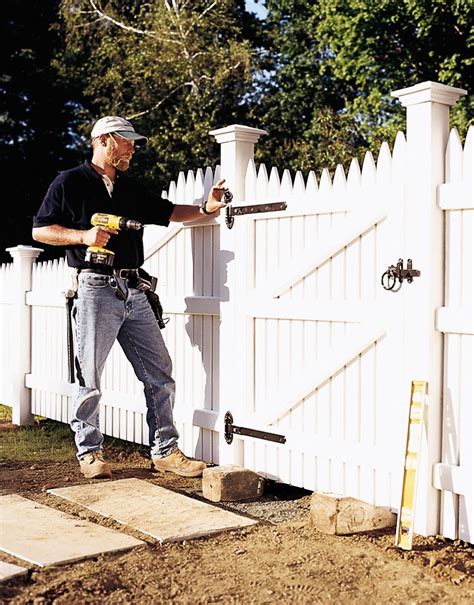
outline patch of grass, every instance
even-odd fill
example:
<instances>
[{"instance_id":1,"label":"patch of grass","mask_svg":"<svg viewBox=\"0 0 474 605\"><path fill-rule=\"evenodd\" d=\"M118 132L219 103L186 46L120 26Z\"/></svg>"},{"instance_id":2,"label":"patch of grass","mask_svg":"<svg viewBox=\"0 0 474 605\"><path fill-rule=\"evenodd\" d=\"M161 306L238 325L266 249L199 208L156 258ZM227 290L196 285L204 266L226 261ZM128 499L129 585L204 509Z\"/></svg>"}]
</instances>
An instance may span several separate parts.
<instances>
[{"instance_id":1,"label":"patch of grass","mask_svg":"<svg viewBox=\"0 0 474 605\"><path fill-rule=\"evenodd\" d=\"M0 430L0 459L17 462L26 461L62 461L74 459L76 452L72 430L69 425L41 417L35 416L35 424L31 426L19 427L13 430ZM149 457L149 447L108 436L104 437L104 449L112 453L124 452L128 453L137 452ZM11 407L0 404L0 425L11 423L12 415Z\"/></svg>"},{"instance_id":2,"label":"patch of grass","mask_svg":"<svg viewBox=\"0 0 474 605\"><path fill-rule=\"evenodd\" d=\"M20 427L16 430L8 431L0 431L0 459L18 462L25 461L63 461L72 459L75 454L75 448L72 431L68 425L50 420L42 420L31 426Z\"/></svg>"},{"instance_id":3,"label":"patch of grass","mask_svg":"<svg viewBox=\"0 0 474 605\"><path fill-rule=\"evenodd\" d=\"M35 425L19 427L14 430L0 430L0 459L16 462L27 462L64 461L74 459L76 454L76 450L73 433L69 425L40 417L35 417ZM129 453L138 452L149 458L149 448L140 444L129 442L105 435L103 449L109 452L112 456L121 452ZM11 416L2 422L11 422ZM8 406L0 406L1 409Z\"/></svg>"}]
</instances>

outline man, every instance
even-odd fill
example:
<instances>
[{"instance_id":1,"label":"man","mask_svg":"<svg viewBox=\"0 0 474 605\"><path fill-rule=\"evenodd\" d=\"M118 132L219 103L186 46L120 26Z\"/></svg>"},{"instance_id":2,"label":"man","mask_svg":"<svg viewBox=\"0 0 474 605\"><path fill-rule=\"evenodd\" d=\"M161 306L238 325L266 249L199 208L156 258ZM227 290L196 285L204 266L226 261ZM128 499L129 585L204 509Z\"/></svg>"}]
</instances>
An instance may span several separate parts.
<instances>
[{"instance_id":1,"label":"man","mask_svg":"<svg viewBox=\"0 0 474 605\"><path fill-rule=\"evenodd\" d=\"M137 133L130 122L120 117L108 116L98 119L91 132L93 157L80 166L63 172L53 181L33 222L33 238L39 242L65 246L68 264L76 270L78 285L72 313L75 321L77 353L75 359L76 384L71 425L74 432L81 472L88 478L111 477L111 469L101 453L103 437L99 429L100 380L108 353L117 339L143 385L146 401L152 464L156 470L173 472L186 477L199 477L206 466L204 462L189 459L177 448L178 434L173 421L175 384L171 375L172 364L153 311L144 292L136 288L139 268L144 260L142 231L116 230L100 226L90 227L93 213L105 213L137 220L143 224L168 225L170 221L182 222L200 219L210 214L217 214L224 205L222 201L224 179L219 181L202 205L176 205L152 193L138 182L125 175L137 146L146 144L147 138ZM114 253L113 267L86 261L86 250L89 246L106 247Z\"/></svg>"}]
</instances>

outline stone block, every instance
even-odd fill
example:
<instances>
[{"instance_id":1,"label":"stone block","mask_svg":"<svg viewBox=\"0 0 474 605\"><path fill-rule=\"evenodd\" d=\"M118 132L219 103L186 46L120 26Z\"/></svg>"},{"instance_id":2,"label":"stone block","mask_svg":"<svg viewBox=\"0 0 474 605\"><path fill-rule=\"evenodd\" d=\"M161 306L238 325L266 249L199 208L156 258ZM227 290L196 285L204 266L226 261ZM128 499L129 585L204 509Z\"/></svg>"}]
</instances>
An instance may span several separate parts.
<instances>
[{"instance_id":1,"label":"stone block","mask_svg":"<svg viewBox=\"0 0 474 605\"><path fill-rule=\"evenodd\" d=\"M223 465L205 469L203 472L202 483L202 489L204 497L213 502L238 501L260 497L264 493L265 480L254 472L237 465Z\"/></svg>"},{"instance_id":2,"label":"stone block","mask_svg":"<svg viewBox=\"0 0 474 605\"><path fill-rule=\"evenodd\" d=\"M375 530L395 526L397 519L396 515L387 509L374 506L353 498L330 493L320 493L316 492L312 494L310 510L310 521L312 526L318 530L327 534L344 535Z\"/></svg>"}]
</instances>

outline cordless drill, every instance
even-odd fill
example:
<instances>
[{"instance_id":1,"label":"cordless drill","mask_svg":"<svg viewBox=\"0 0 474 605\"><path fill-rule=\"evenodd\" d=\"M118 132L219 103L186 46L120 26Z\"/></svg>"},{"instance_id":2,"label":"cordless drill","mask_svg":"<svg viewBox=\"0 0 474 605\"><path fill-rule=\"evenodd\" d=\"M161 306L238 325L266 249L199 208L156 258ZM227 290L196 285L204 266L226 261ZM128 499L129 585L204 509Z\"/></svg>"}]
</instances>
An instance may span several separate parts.
<instances>
[{"instance_id":1,"label":"cordless drill","mask_svg":"<svg viewBox=\"0 0 474 605\"><path fill-rule=\"evenodd\" d=\"M143 228L143 226L139 221L105 213L95 213L91 218L91 225L108 228L118 231L124 229L135 230L139 230ZM114 263L114 259L115 253L103 247L95 246L89 246L86 251L85 261L90 263L103 265L112 267Z\"/></svg>"}]
</instances>

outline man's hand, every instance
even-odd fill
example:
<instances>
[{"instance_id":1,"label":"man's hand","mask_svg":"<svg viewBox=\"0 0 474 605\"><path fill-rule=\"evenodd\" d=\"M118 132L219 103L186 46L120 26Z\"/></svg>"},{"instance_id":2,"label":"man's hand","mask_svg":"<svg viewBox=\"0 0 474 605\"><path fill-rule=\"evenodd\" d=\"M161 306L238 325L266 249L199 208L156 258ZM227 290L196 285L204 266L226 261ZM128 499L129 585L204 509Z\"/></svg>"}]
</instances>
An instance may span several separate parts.
<instances>
[{"instance_id":1,"label":"man's hand","mask_svg":"<svg viewBox=\"0 0 474 605\"><path fill-rule=\"evenodd\" d=\"M223 184L225 183L225 179L221 179L214 185L209 193L206 205L206 210L211 213L216 212L227 205L222 201L224 190Z\"/></svg>"},{"instance_id":2,"label":"man's hand","mask_svg":"<svg viewBox=\"0 0 474 605\"><path fill-rule=\"evenodd\" d=\"M115 235L119 232L106 227L96 226L83 232L83 239L82 244L89 246L93 246L102 247L106 246L109 240L111 235Z\"/></svg>"}]
</instances>

